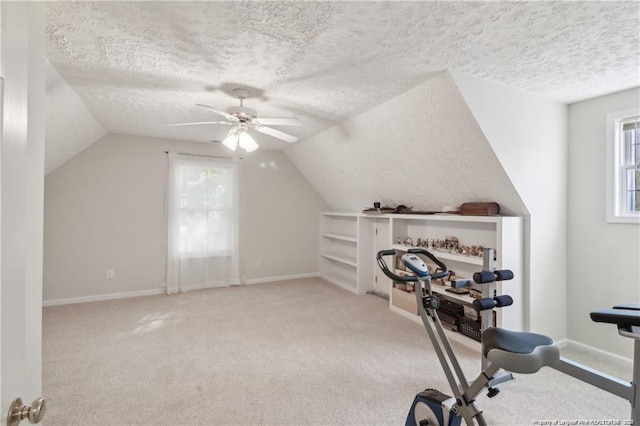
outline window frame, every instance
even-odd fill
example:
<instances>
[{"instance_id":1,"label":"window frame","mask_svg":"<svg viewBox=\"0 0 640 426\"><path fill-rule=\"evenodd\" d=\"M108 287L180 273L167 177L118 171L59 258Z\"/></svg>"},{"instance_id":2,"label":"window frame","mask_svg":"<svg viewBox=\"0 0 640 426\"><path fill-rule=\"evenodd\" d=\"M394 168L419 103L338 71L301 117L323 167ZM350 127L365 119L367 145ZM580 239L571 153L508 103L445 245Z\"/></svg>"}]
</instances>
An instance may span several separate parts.
<instances>
[{"instance_id":1,"label":"window frame","mask_svg":"<svg viewBox=\"0 0 640 426\"><path fill-rule=\"evenodd\" d=\"M606 161L607 171L606 194L607 218L607 223L621 223L640 224L640 212L632 212L628 210L626 198L626 185L623 176L624 172L630 168L624 164L624 140L622 136L622 127L624 123L640 116L640 107L621 111L612 113L607 115L607 150Z\"/></svg>"}]
</instances>

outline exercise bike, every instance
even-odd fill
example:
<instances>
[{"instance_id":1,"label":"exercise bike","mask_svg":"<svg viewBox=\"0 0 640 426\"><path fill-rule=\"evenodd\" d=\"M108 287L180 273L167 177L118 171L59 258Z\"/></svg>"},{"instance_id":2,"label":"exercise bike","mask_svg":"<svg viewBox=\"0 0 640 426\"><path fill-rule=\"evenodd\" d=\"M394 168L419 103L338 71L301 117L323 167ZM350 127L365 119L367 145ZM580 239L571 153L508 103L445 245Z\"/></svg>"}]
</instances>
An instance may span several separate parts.
<instances>
[{"instance_id":1,"label":"exercise bike","mask_svg":"<svg viewBox=\"0 0 640 426\"><path fill-rule=\"evenodd\" d=\"M590 314L595 321L617 324L621 335L635 339L634 382L624 382L560 357L558 348L550 337L535 333L510 331L499 327L486 328L482 333L483 370L473 382L468 383L437 313L441 301L432 293L431 284L432 279L445 278L449 273L446 265L430 252L421 248L410 248L401 258L402 263L416 276L398 276L388 268L383 257L396 255L395 250L384 250L377 253L377 263L386 276L394 281L414 283L419 314L426 329L450 387L453 397L434 389L428 389L416 395L406 420L405 426L424 426L428 425L459 426L463 419L467 425L488 425L475 399L486 386L490 397L497 395L497 389L491 387L498 372L505 371L526 374L535 373L546 365L629 400L632 407L631 420L640 419L640 391L636 391L636 383L640 383L640 305L622 305ZM497 281L504 281L514 278L510 270L485 270L474 274L474 281L481 285L493 284ZM478 312L509 306L513 301L510 296L503 295L476 300L473 305ZM424 255L436 264L440 271L431 274L425 262L417 255Z\"/></svg>"}]
</instances>

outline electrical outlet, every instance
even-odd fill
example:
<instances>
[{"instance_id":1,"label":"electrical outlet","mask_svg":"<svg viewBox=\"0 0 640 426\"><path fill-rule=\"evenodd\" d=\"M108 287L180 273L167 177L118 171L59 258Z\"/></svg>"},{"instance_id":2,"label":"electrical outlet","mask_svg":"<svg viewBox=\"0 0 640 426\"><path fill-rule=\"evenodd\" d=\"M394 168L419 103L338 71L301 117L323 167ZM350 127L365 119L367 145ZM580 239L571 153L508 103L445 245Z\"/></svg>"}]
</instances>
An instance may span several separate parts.
<instances>
[{"instance_id":1,"label":"electrical outlet","mask_svg":"<svg viewBox=\"0 0 640 426\"><path fill-rule=\"evenodd\" d=\"M261 259L257 259L256 263L256 267L261 267L262 263L261 264Z\"/></svg>"},{"instance_id":2,"label":"electrical outlet","mask_svg":"<svg viewBox=\"0 0 640 426\"><path fill-rule=\"evenodd\" d=\"M114 277L114 270L112 269L108 269L106 272L106 278L109 279L113 279Z\"/></svg>"}]
</instances>

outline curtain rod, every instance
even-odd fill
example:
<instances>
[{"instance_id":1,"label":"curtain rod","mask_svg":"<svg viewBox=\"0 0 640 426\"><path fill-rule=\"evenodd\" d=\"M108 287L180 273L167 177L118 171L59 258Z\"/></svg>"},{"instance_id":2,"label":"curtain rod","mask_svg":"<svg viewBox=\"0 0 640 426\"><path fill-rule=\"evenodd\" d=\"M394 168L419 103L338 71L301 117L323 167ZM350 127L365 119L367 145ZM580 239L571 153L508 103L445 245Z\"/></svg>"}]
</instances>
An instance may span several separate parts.
<instances>
[{"instance_id":1,"label":"curtain rod","mask_svg":"<svg viewBox=\"0 0 640 426\"><path fill-rule=\"evenodd\" d=\"M199 154L185 153L181 152L177 152L175 153L180 155L195 156L204 157L217 158L232 159L236 158L241 160L244 158L240 157L234 157L222 156L218 156ZM165 154L169 154L171 152L169 151L165 151Z\"/></svg>"}]
</instances>

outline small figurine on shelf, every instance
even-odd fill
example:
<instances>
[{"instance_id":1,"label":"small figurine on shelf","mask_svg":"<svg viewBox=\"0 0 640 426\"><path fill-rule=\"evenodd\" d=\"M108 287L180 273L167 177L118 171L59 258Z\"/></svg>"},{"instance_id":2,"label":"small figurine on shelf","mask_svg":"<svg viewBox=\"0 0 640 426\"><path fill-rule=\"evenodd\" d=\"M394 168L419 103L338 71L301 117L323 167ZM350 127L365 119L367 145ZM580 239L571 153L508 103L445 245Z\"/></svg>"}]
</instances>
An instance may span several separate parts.
<instances>
[{"instance_id":1,"label":"small figurine on shelf","mask_svg":"<svg viewBox=\"0 0 640 426\"><path fill-rule=\"evenodd\" d=\"M472 245L471 248L470 255L472 256L481 257L483 256L484 248L483 246L479 245Z\"/></svg>"},{"instance_id":2,"label":"small figurine on shelf","mask_svg":"<svg viewBox=\"0 0 640 426\"><path fill-rule=\"evenodd\" d=\"M449 236L445 238L444 247L447 251L453 252L457 251L459 246L459 241L457 237L453 236Z\"/></svg>"},{"instance_id":3,"label":"small figurine on shelf","mask_svg":"<svg viewBox=\"0 0 640 426\"><path fill-rule=\"evenodd\" d=\"M404 240L403 244L406 246L413 246L413 239L410 237L406 237Z\"/></svg>"},{"instance_id":4,"label":"small figurine on shelf","mask_svg":"<svg viewBox=\"0 0 640 426\"><path fill-rule=\"evenodd\" d=\"M403 243L403 241L401 237L397 237L396 242L397 245L402 245Z\"/></svg>"}]
</instances>

